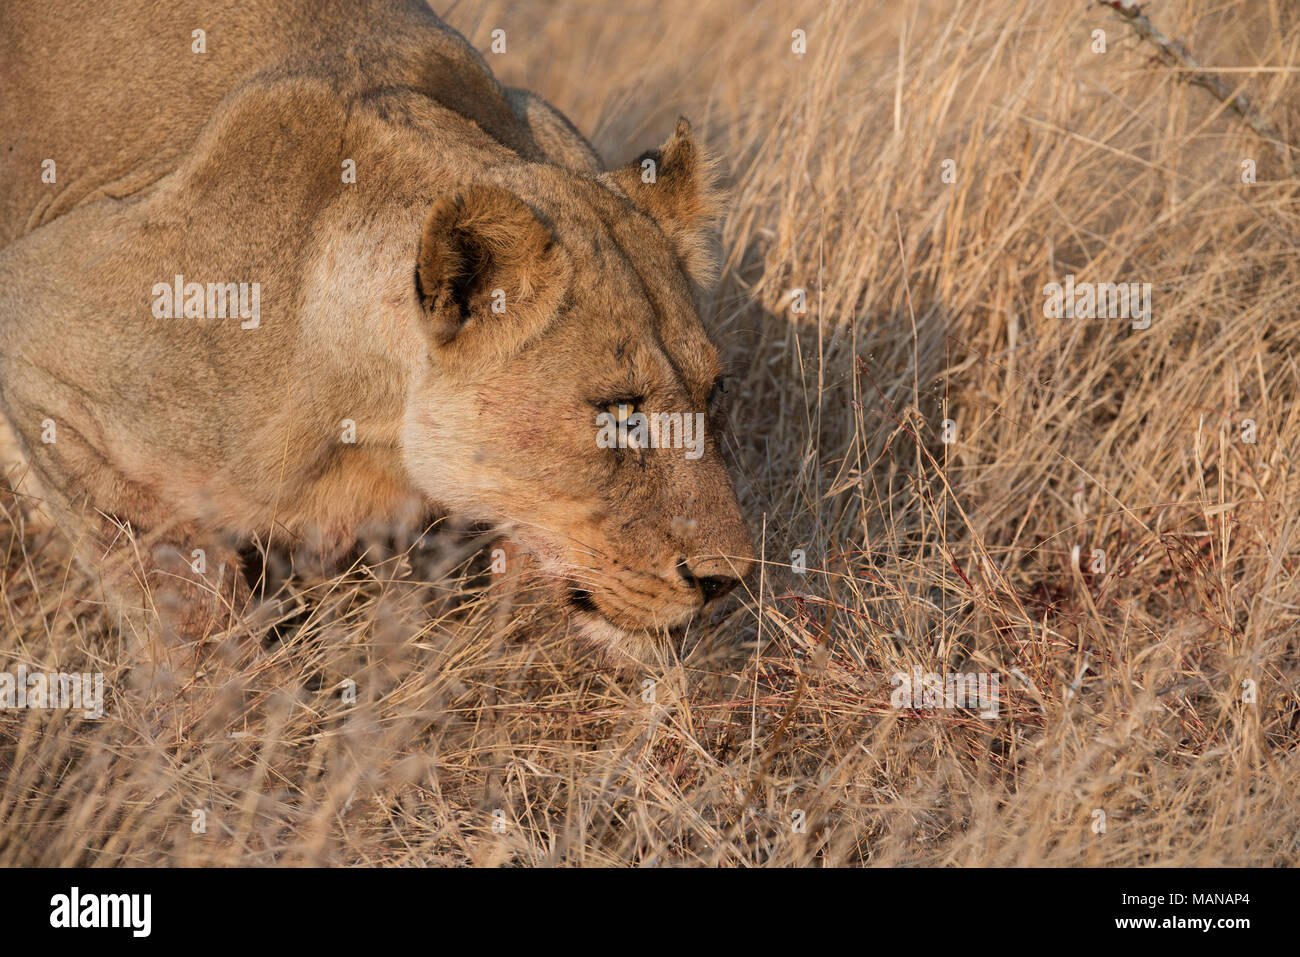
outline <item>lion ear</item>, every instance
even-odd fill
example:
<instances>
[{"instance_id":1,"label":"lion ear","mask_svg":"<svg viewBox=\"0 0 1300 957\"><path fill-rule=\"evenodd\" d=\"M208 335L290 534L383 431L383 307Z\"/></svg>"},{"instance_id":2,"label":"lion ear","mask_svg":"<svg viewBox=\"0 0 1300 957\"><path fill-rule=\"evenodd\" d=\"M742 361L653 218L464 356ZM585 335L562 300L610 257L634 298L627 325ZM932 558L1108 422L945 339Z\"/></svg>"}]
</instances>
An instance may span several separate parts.
<instances>
[{"instance_id":1,"label":"lion ear","mask_svg":"<svg viewBox=\"0 0 1300 957\"><path fill-rule=\"evenodd\" d=\"M713 164L694 142L689 122L682 116L669 139L658 149L648 151L627 166L602 174L601 178L624 192L633 204L651 217L673 245L687 273L697 284L706 285L713 280L716 268L712 248L712 227L719 214L721 195L714 183Z\"/></svg>"},{"instance_id":2,"label":"lion ear","mask_svg":"<svg viewBox=\"0 0 1300 957\"><path fill-rule=\"evenodd\" d=\"M557 277L554 234L519 197L497 186L480 183L434 201L421 233L416 272L417 290L435 339L444 345L454 339L466 325L478 321L501 329L519 326L510 319L544 310Z\"/></svg>"}]
</instances>

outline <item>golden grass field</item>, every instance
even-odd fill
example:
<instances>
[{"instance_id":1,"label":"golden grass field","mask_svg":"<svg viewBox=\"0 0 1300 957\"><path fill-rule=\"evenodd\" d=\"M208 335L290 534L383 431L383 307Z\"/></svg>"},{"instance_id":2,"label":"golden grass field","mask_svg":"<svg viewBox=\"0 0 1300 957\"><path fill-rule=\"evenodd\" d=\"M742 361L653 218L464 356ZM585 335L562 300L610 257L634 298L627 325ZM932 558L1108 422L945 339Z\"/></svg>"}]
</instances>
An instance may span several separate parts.
<instances>
[{"instance_id":1,"label":"golden grass field","mask_svg":"<svg viewBox=\"0 0 1300 957\"><path fill-rule=\"evenodd\" d=\"M343 574L325 578L268 557L268 618L202 646L140 647L111 626L63 540L24 526L14 494L0 491L0 668L104 672L108 712L100 722L49 709L0 711L0 865L1290 865L1300 856L1300 211L1296 176L1281 145L1264 143L1228 108L1164 63L1118 17L1083 0L940 0L834 3L667 0L651 2L460 2L441 14L486 53L493 28L507 30L507 53L487 56L503 83L533 88L567 114L612 165L661 142L683 113L720 161L730 198L721 234L722 277L706 317L731 371L733 473L764 564L745 589L646 672L614 669L588 655L529 582L491 582L482 538L440 523L410 549L377 543ZM1300 13L1284 0L1151 0L1148 16L1244 93L1290 142L1299 142ZM1069 273L1083 280L1152 283L1152 322L1045 318L1043 286ZM891 675L912 672L1000 674L1000 710L893 708ZM807 54L792 54L792 30L806 30ZM806 289L806 312L792 312L793 288ZM1256 183L1241 182L1244 159L1256 161Z\"/></svg>"}]
</instances>

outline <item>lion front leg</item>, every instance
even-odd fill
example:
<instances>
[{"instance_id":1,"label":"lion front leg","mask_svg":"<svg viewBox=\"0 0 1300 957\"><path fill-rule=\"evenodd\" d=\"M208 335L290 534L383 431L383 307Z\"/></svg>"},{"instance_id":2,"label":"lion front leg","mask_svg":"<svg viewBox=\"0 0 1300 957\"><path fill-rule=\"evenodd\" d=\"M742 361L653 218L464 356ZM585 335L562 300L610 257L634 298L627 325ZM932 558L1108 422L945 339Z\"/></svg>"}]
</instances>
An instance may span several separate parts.
<instances>
[{"instance_id":1,"label":"lion front leg","mask_svg":"<svg viewBox=\"0 0 1300 957\"><path fill-rule=\"evenodd\" d=\"M249 606L251 591L244 578L240 557L233 548L218 543L215 537L198 535L185 530L171 530L163 537L103 519L104 527L74 539L74 550L94 587L98 589L118 631L145 644L161 638L164 648L210 640L239 626Z\"/></svg>"},{"instance_id":2,"label":"lion front leg","mask_svg":"<svg viewBox=\"0 0 1300 957\"><path fill-rule=\"evenodd\" d=\"M34 517L47 519L69 538L76 558L92 587L100 591L114 623L124 633L197 642L234 627L246 610L251 596L234 543L197 521L179 522L168 519L168 512L150 491L106 467L107 461L71 426L64 425L51 443L26 442L35 454L21 457L9 472L21 480L19 485Z\"/></svg>"},{"instance_id":3,"label":"lion front leg","mask_svg":"<svg viewBox=\"0 0 1300 957\"><path fill-rule=\"evenodd\" d=\"M251 590L244 578L241 561L235 550L203 537L188 537L155 543L149 550L149 562L142 577L145 587L142 591L147 604L156 615L164 634L187 642L203 640L238 627L251 598Z\"/></svg>"}]
</instances>

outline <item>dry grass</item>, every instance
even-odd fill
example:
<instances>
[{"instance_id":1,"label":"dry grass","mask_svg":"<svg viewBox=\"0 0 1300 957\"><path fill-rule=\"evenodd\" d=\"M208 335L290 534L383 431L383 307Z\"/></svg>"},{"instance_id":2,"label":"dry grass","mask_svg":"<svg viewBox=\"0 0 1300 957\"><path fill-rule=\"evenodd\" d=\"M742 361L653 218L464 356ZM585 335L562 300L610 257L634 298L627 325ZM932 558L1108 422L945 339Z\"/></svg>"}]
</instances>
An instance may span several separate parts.
<instances>
[{"instance_id":1,"label":"dry grass","mask_svg":"<svg viewBox=\"0 0 1300 957\"><path fill-rule=\"evenodd\" d=\"M710 320L735 374L732 444L739 490L766 559L748 592L645 675L612 672L575 653L564 622L522 588L485 587L480 543L437 530L406 554L376 550L335 579L297 573L281 586L285 620L267 641L236 634L215 649L173 648L167 660L142 663L106 624L61 543L21 529L13 495L1 496L0 669L103 670L110 700L100 723L46 710L0 712L0 864L790 864L1191 865L1295 863L1299 841L1300 609L1300 292L1295 281L1300 212L1283 160L1203 91L1180 82L1112 16L1087 4L1002 0L810 5L725 1L460 3L447 17L483 50L494 26L508 29L508 52L491 60L504 82L532 87L569 114L613 162L660 141L685 112L729 168L733 198L723 237L725 268ZM1150 16L1212 66L1300 68L1300 20L1281 0L1153 1ZM1153 283L1153 325L1044 318L1043 284L1064 277ZM1004 701L995 721L968 710L894 710L890 675L917 666L927 672L998 672ZM1293 142L1297 78L1276 71L1226 73ZM808 290L807 314L790 314L791 288ZM792 29L808 31L808 55L790 54ZM1258 183L1240 182L1241 159L1258 162ZM1107 29L1108 53L1090 52L1095 27ZM957 421L957 442L939 441L944 417ZM807 575L790 570L794 548L807 551ZM1107 572L1089 571L1093 549L1106 552ZM956 184L940 181L945 158L955 159ZM1257 423L1256 443L1241 441L1243 419ZM207 833L192 833L194 810L206 811Z\"/></svg>"}]
</instances>

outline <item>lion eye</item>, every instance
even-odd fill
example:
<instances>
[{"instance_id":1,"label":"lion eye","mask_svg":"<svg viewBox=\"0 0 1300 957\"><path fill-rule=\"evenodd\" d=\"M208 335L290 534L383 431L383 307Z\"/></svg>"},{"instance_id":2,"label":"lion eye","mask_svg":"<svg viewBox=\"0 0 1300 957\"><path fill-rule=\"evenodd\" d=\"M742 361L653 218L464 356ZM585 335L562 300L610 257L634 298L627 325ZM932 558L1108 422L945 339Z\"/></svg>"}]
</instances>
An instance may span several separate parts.
<instances>
[{"instance_id":1,"label":"lion eye","mask_svg":"<svg viewBox=\"0 0 1300 957\"><path fill-rule=\"evenodd\" d=\"M606 408L609 413L613 416L616 422L621 423L625 422L633 413L635 410L633 403L611 403Z\"/></svg>"}]
</instances>

